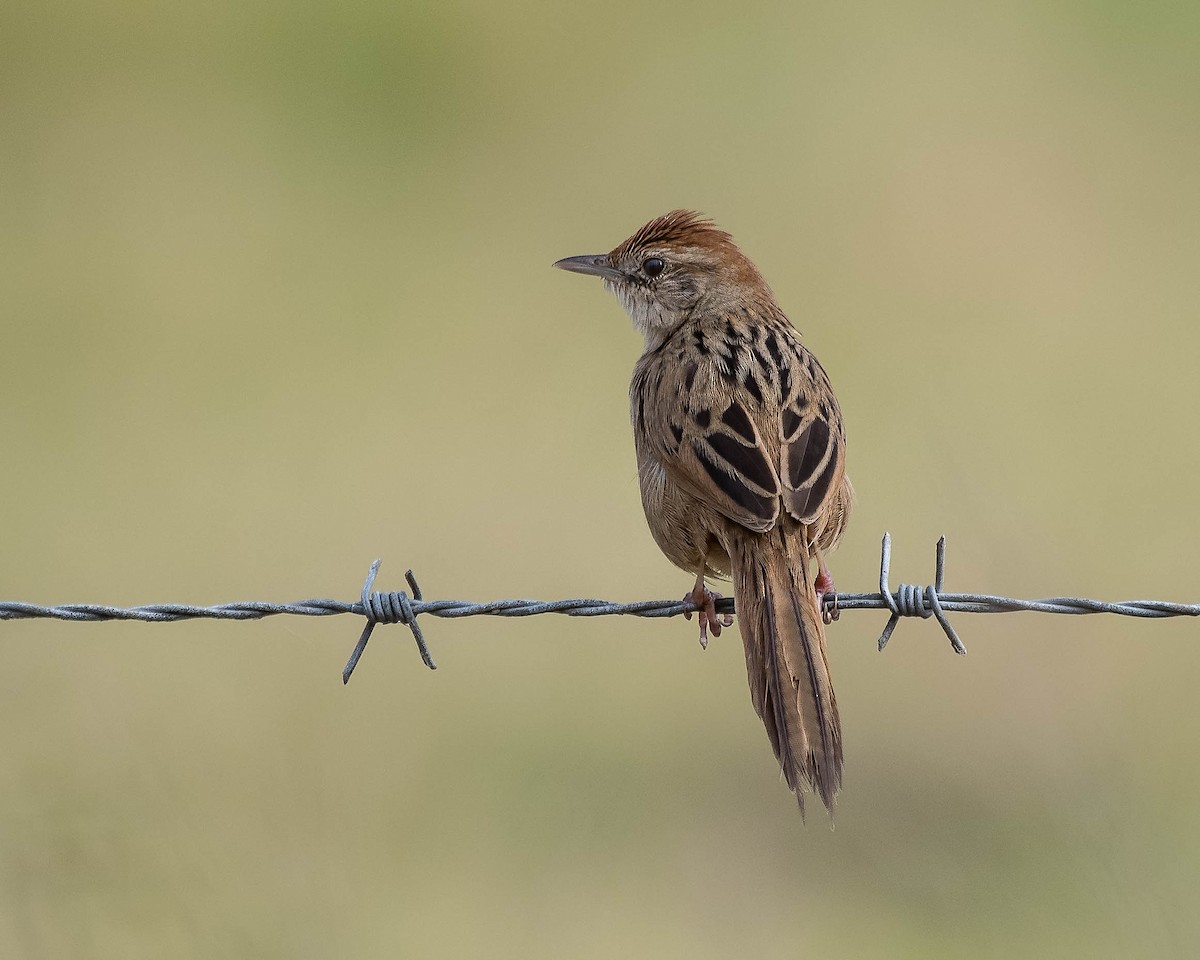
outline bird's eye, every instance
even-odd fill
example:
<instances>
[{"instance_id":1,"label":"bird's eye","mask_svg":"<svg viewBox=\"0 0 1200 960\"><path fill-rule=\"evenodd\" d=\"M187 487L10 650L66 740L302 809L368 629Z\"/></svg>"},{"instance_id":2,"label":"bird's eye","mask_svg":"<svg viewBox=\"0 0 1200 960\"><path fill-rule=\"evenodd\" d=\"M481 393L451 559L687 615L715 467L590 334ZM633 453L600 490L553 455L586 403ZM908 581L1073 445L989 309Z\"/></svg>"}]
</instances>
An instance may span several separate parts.
<instances>
[{"instance_id":1,"label":"bird's eye","mask_svg":"<svg viewBox=\"0 0 1200 960\"><path fill-rule=\"evenodd\" d=\"M665 268L665 263L661 258L655 257L650 257L643 261L642 266L643 271L649 278L654 278L661 274Z\"/></svg>"}]
</instances>

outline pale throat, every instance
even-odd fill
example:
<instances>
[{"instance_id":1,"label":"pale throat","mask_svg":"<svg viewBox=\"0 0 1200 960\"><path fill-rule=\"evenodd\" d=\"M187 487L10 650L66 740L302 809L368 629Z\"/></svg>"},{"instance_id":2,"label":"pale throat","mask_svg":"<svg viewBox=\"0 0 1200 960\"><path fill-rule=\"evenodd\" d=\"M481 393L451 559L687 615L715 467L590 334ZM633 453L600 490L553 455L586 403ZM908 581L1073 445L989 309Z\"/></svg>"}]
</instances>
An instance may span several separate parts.
<instances>
[{"instance_id":1,"label":"pale throat","mask_svg":"<svg viewBox=\"0 0 1200 960\"><path fill-rule=\"evenodd\" d=\"M643 336L646 348L650 349L659 345L675 330L684 318L684 314L666 307L646 294L643 289L631 285L605 280L605 288L617 298L626 311L633 325Z\"/></svg>"}]
</instances>

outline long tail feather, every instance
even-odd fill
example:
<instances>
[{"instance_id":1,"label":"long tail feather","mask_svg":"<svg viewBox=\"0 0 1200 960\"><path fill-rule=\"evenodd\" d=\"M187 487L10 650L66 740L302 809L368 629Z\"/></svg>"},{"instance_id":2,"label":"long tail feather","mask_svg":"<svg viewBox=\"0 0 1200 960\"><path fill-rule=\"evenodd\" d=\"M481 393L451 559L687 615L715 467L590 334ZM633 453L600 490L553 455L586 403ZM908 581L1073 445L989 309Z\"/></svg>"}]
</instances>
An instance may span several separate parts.
<instances>
[{"instance_id":1,"label":"long tail feather","mask_svg":"<svg viewBox=\"0 0 1200 960\"><path fill-rule=\"evenodd\" d=\"M777 528L768 534L740 536L731 553L738 620L745 648L748 677L754 707L762 719L785 778L803 810L804 789L816 792L830 810L841 783L843 757L840 723L826 655L824 629L813 586L808 579L809 558L800 530L786 531Z\"/></svg>"}]
</instances>

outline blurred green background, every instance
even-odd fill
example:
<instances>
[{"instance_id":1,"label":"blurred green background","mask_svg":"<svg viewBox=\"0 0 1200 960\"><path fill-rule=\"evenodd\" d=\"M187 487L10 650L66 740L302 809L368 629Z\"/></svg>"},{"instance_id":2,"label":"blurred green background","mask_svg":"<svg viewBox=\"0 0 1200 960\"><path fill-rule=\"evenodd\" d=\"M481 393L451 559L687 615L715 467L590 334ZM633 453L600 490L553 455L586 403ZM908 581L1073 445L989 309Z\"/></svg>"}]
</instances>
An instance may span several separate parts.
<instances>
[{"instance_id":1,"label":"blurred green background","mask_svg":"<svg viewBox=\"0 0 1200 960\"><path fill-rule=\"evenodd\" d=\"M895 536L893 582L930 580L937 535L949 535L949 590L1196 600L1200 210L1200 7L1170 3L855 4L227 2L201 5L43 0L0 7L1 597L38 603L354 599L371 558L385 557L380 587L400 587L411 564L430 597L678 597L690 584L653 547L638 503L625 393L640 341L601 285L550 270L557 257L609 249L649 218L678 205L704 209L737 236L830 373L846 412L858 509L833 567L843 590L872 589L883 530ZM750 706L736 630L700 653L692 624L611 619L431 620L424 627L441 669L425 671L404 628L381 628L348 689L338 675L361 626L354 618L165 625L0 623L0 955L7 957L795 957L1186 957L1200 952L1198 623L1013 615L954 618L971 655L956 659L933 623L905 622L883 657L873 651L884 616L850 612L829 632L848 755L835 831L817 807L802 824Z\"/></svg>"}]
</instances>

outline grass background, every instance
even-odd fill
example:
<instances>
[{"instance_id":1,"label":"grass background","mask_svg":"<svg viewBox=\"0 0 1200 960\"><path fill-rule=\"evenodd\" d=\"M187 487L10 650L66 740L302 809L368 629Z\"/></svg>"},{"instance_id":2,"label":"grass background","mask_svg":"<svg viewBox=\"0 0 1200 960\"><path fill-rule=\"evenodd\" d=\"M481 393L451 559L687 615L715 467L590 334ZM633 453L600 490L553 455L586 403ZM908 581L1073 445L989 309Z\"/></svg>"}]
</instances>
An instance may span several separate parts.
<instances>
[{"instance_id":1,"label":"grass background","mask_svg":"<svg viewBox=\"0 0 1200 960\"><path fill-rule=\"evenodd\" d=\"M431 597L676 597L689 585L656 551L640 515L624 391L640 342L600 285L549 270L557 257L608 249L651 217L679 205L711 212L754 257L839 388L859 505L834 567L843 590L871 589L882 531L895 535L894 581L928 581L938 534L948 534L950 590L1196 600L1200 208L1199 7L1172 3L648 3L116 2L21 1L0 8L0 596L27 601L119 603L355 597L370 559L385 556L381 587L398 586L411 564ZM1200 951L1196 622L1021 616L955 618L971 655L956 659L933 624L905 622L884 657L873 653L882 615L851 612L830 633L849 763L835 831L820 814L800 822L749 704L736 631L701 653L684 624L615 620L432 621L425 626L441 670L425 672L404 629L381 630L348 689L338 676L359 627L351 618L167 625L12 622L0 626L0 953L7 957L729 957L1185 957Z\"/></svg>"}]
</instances>

